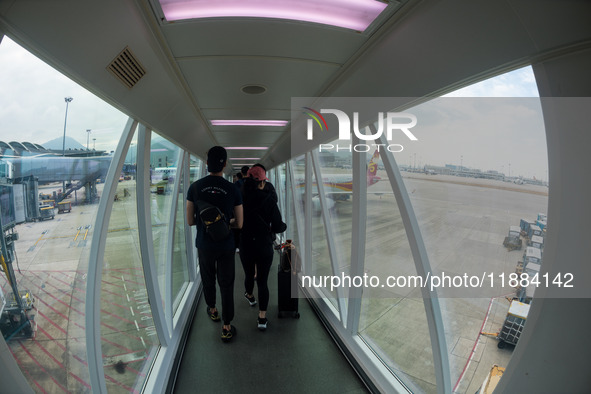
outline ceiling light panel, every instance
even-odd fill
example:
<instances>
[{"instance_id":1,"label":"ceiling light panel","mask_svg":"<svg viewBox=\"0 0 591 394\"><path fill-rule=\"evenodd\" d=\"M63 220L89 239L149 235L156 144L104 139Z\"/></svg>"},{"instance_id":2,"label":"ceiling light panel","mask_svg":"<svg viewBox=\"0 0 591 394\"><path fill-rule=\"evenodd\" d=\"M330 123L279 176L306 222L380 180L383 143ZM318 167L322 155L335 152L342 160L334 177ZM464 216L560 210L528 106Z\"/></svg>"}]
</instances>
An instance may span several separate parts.
<instances>
[{"instance_id":1,"label":"ceiling light panel","mask_svg":"<svg viewBox=\"0 0 591 394\"><path fill-rule=\"evenodd\" d=\"M225 147L226 150L266 150L269 148L267 147Z\"/></svg>"},{"instance_id":2,"label":"ceiling light panel","mask_svg":"<svg viewBox=\"0 0 591 394\"><path fill-rule=\"evenodd\" d=\"M211 120L211 124L214 126L269 126L282 127L288 124L288 120Z\"/></svg>"},{"instance_id":3,"label":"ceiling light panel","mask_svg":"<svg viewBox=\"0 0 591 394\"><path fill-rule=\"evenodd\" d=\"M161 7L167 21L173 21L191 19L221 17L249 17L283 19L303 21L335 26L363 32L378 16L387 7L387 3L374 0L253 0L160 0Z\"/></svg>"}]
</instances>

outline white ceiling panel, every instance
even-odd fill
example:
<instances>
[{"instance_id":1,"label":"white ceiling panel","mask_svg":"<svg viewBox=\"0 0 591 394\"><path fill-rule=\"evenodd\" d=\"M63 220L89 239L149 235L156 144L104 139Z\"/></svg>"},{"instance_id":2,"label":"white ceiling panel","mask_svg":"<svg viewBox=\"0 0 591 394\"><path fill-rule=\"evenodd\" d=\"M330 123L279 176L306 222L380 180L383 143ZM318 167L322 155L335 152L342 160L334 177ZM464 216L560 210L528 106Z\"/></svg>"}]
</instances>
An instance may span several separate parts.
<instances>
[{"instance_id":1,"label":"white ceiling panel","mask_svg":"<svg viewBox=\"0 0 591 394\"><path fill-rule=\"evenodd\" d=\"M359 33L344 29L324 26L308 23L247 18L236 19L211 19L207 20L166 24L161 27L173 56L178 59L200 56L226 56L230 54L237 56L265 56L315 60L314 61L342 64L366 41L367 36Z\"/></svg>"},{"instance_id":2,"label":"white ceiling panel","mask_svg":"<svg viewBox=\"0 0 591 394\"><path fill-rule=\"evenodd\" d=\"M337 65L318 62L304 61L297 61L283 58L251 57L212 57L179 60L180 67L190 89L193 93L199 107L205 110L210 109L236 108L265 110L272 109L289 110L291 103L291 97L306 96L314 96L319 90L339 69ZM249 95L242 92L240 88L249 84L264 85L267 89L266 93L258 95Z\"/></svg>"}]
</instances>

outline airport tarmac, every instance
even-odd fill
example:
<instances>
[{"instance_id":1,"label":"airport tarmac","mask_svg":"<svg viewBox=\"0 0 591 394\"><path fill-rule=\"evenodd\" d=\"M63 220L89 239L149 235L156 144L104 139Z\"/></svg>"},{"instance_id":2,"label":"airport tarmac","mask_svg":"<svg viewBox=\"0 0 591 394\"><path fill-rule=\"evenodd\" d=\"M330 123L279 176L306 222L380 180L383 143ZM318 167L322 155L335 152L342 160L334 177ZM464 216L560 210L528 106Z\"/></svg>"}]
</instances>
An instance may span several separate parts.
<instances>
[{"instance_id":1,"label":"airport tarmac","mask_svg":"<svg viewBox=\"0 0 591 394\"><path fill-rule=\"evenodd\" d=\"M547 186L521 185L499 181L402 172L403 179L411 200L434 274L440 274L513 273L523 251L508 252L502 244L510 225L519 225L521 217L534 221L539 213L547 213ZM436 392L432 353L424 305L420 290L364 287L359 332L386 364L398 374L407 377L411 390L414 385L427 392ZM497 349L498 339L479 335L481 331L494 333L499 331L509 308L509 302L505 296L512 297L516 291L508 286L502 289L497 288L494 297L460 292L449 298L440 298L454 392L472 393L478 390L493 364L506 367L512 354L512 347ZM367 218L365 250L365 274L378 276L382 281L389 275L416 275L416 270L401 218L385 172L380 171L381 182L368 188ZM351 214L352 201L338 201L332 212L331 228L341 255L345 256L350 252ZM324 226L320 217L313 220L313 275L332 275ZM343 265L338 272L348 273L349 265ZM337 292L327 289L326 293L334 296Z\"/></svg>"},{"instance_id":2,"label":"airport tarmac","mask_svg":"<svg viewBox=\"0 0 591 394\"><path fill-rule=\"evenodd\" d=\"M56 214L54 219L20 224L15 227L20 237L15 246L18 262L13 265L20 289L30 289L35 295L35 311L36 334L34 339L14 338L7 343L22 371L36 392L90 392L86 346L85 323L86 285L90 248L98 208L97 204L74 205L69 213ZM157 339L147 299L143 272L140 264L135 205L135 183L131 181L119 182L108 231L101 288L101 341L107 386L111 392L136 392L137 382L142 382L156 349ZM0 282L5 293L10 290L3 275ZM102 194L102 185L98 185L98 193Z\"/></svg>"},{"instance_id":3,"label":"airport tarmac","mask_svg":"<svg viewBox=\"0 0 591 394\"><path fill-rule=\"evenodd\" d=\"M35 292L37 332L35 340L10 340L9 348L36 392L90 392L84 330L87 264L98 204L74 206L70 213L56 214L55 219L16 225L20 238L16 243L18 262L14 266L19 284ZM518 225L521 218L535 219L538 212L545 213L547 208L547 188L487 181L450 177L403 173L405 184L411 198L434 272L461 272L486 269L492 272L514 272L521 251L508 252L501 243L510 225ZM142 379L158 344L147 303L143 274L140 264L134 181L120 182L110 222L102 286L101 335L108 386L115 391L134 391L135 384ZM365 291L359 332L389 367L425 392L435 392L435 381L429 336L423 302L418 292L377 288ZM510 304L503 298L440 298L452 375L452 385L457 393L473 393L478 389L492 365L506 366L512 354L512 348L498 349L496 339L479 335L480 331L495 332L499 330ZM416 274L402 221L388 183L384 181L369 188L366 248L366 272L375 275ZM333 226L343 263L340 270L348 270L351 235L351 201L340 201L335 204ZM331 274L322 220L316 216L313 223L313 271L325 275ZM154 230L156 241L165 239L166 227ZM3 275L0 282L6 294L8 286ZM153 204L158 205L162 196L153 195ZM377 174L386 180L385 171ZM116 364L124 359L124 367Z\"/></svg>"}]
</instances>

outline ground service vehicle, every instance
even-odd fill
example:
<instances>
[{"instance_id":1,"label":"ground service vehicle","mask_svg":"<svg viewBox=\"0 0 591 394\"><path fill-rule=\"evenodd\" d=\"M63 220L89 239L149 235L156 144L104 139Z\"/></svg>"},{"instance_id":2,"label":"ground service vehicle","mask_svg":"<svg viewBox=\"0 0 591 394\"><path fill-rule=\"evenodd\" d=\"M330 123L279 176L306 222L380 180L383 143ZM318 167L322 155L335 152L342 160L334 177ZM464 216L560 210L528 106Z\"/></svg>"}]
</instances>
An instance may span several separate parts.
<instances>
[{"instance_id":1,"label":"ground service vehicle","mask_svg":"<svg viewBox=\"0 0 591 394\"><path fill-rule=\"evenodd\" d=\"M520 237L520 231L521 231L519 226L510 226L508 234L505 238L503 242L503 246L505 246L509 251L522 248L522 241Z\"/></svg>"}]
</instances>

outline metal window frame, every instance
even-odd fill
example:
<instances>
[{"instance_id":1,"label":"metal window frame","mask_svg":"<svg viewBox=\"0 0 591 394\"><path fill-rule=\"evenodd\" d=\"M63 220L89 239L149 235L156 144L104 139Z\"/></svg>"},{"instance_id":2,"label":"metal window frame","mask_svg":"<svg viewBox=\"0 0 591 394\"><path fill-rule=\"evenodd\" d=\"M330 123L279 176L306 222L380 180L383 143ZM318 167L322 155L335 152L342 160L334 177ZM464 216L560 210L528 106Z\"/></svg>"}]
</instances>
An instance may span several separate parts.
<instances>
[{"instance_id":1,"label":"metal window frame","mask_svg":"<svg viewBox=\"0 0 591 394\"><path fill-rule=\"evenodd\" d=\"M359 152L359 154L353 154L352 161L353 188L352 193L353 204L352 221L352 237L350 254L350 273L351 277L363 277L365 266L365 255L367 212L367 176L365 170L367 159L366 152ZM359 324L363 291L362 287L353 287L349 293L349 298L346 325L348 332L352 335L358 335ZM354 134L352 143L359 144L359 138Z\"/></svg>"},{"instance_id":2,"label":"metal window frame","mask_svg":"<svg viewBox=\"0 0 591 394\"><path fill-rule=\"evenodd\" d=\"M142 147L141 151L138 149L138 162L141 166L140 171L137 171L137 184L143 193L136 193L138 216L138 230L140 242L140 250L142 258L142 263L146 284L146 288L151 307L153 320L161 346L165 347L169 345L171 338L172 326L166 322L170 320L166 317L167 305L163 306L161 301L162 299L161 291L158 281L158 271L156 265L156 259L154 253L152 233L151 210L149 198L150 194L150 167L151 131L141 124L138 131L138 146Z\"/></svg>"},{"instance_id":3,"label":"metal window frame","mask_svg":"<svg viewBox=\"0 0 591 394\"><path fill-rule=\"evenodd\" d=\"M314 149L310 154L311 162L319 196L321 214L324 226L332 273L333 276L339 276L337 261L338 257L336 249L336 245L334 233L332 230L330 214L326 205L326 193L324 189L324 184L319 163L318 149ZM344 290L341 286L337 286L336 291L339 317L342 322L347 322L347 306L345 300Z\"/></svg>"},{"instance_id":4,"label":"metal window frame","mask_svg":"<svg viewBox=\"0 0 591 394\"><path fill-rule=\"evenodd\" d=\"M305 216L302 222L302 215L299 214L298 208L299 200L297 197L297 188L295 180L295 175L293 169L294 166L291 160L288 163L288 169L290 180L290 186L292 194L292 198L294 210L294 215L296 223L296 230L298 238L298 242L305 242L303 235L305 223ZM307 268L306 261L307 258L305 245L295 245L300 248L300 256L302 265L301 268L303 272L307 272Z\"/></svg>"},{"instance_id":5,"label":"metal window frame","mask_svg":"<svg viewBox=\"0 0 591 394\"><path fill-rule=\"evenodd\" d=\"M173 368L177 354L182 351L181 346L183 339L183 333L189 324L192 316L192 305L196 300L200 290L201 283L198 274L194 274L193 280L190 279L179 303L178 313L172 313L172 305L168 309L171 313L165 313L162 309L159 285L157 279L157 270L155 264L152 238L149 184L149 158L151 146L150 133L145 131L146 141L143 141L145 160L141 162L143 166L142 171L144 178L144 191L141 200L144 224L140 238L140 242L145 242L145 252L149 257L150 263L142 256L143 263L149 266L152 278L149 287L147 283L148 294L153 293L153 300L159 300L151 305L158 304L157 307L160 311L157 317L153 315L160 341L160 347L151 366L151 371L144 384L142 392L153 393L165 392L170 379L174 379ZM190 229L185 219L185 239L191 241L187 244L188 258L193 255ZM185 163L188 163L188 156L181 148L179 158L186 158ZM176 178L175 182L177 193L180 187L180 177ZM190 272L192 265L194 273L195 260L188 260ZM165 284L167 293L172 294L172 286ZM163 333L158 332L158 326L162 327ZM188 172L185 172L184 177L189 178ZM138 209L138 223L141 216ZM138 207L141 202L138 198ZM165 342L160 338L166 338ZM176 206L178 207L178 197Z\"/></svg>"},{"instance_id":6,"label":"metal window frame","mask_svg":"<svg viewBox=\"0 0 591 394\"><path fill-rule=\"evenodd\" d=\"M103 268L103 262L108 228L118 182L124 160L138 123L135 119L129 118L125 126L107 173L102 197L99 202L95 226L95 231L91 243L87 281L85 311L86 343L90 384L93 392L98 393L107 393L102 356L100 321L101 283Z\"/></svg>"},{"instance_id":7,"label":"metal window frame","mask_svg":"<svg viewBox=\"0 0 591 394\"><path fill-rule=\"evenodd\" d=\"M174 247L176 223L178 206L178 196L182 179L179 173L182 175L182 167L184 156L184 151L179 148L179 154L176 163L176 174L174 180L172 195L172 200L168 217L169 218L168 227L168 235L166 259L165 276L169 279L165 281L166 285L165 294L165 302L167 314L167 322L169 322L169 330L172 331L172 325L174 313L173 306L173 279L172 268L174 257Z\"/></svg>"},{"instance_id":8,"label":"metal window frame","mask_svg":"<svg viewBox=\"0 0 591 394\"><path fill-rule=\"evenodd\" d=\"M425 278L427 274L432 272L428 256L417 219L413 209L412 204L393 154L386 149L382 153L382 161L385 167L398 206L408 239L416 269L418 274ZM429 330L432 349L437 390L438 393L451 393L451 374L441 308L436 290L425 287L420 287L423 299ZM388 146L388 142L383 134L379 139L379 143L383 146ZM370 125L372 133L376 133L375 125Z\"/></svg>"},{"instance_id":9,"label":"metal window frame","mask_svg":"<svg viewBox=\"0 0 591 394\"><path fill-rule=\"evenodd\" d=\"M197 272L195 255L194 250L194 244L192 234L191 226L188 225L186 214L186 209L184 209L185 238L186 246L187 258L189 273L189 282L193 282L197 280L198 277ZM184 151L183 158L183 184L187 190L191 184L190 175L190 161L188 152Z\"/></svg>"},{"instance_id":10,"label":"metal window frame","mask_svg":"<svg viewBox=\"0 0 591 394\"><path fill-rule=\"evenodd\" d=\"M302 272L310 272L311 267L312 249L312 174L311 155L308 151L305 155L305 184L304 207L304 245L302 249L304 251L304 255L302 259Z\"/></svg>"}]
</instances>

